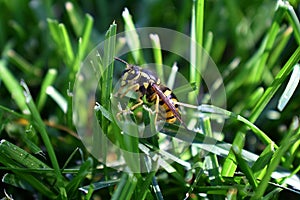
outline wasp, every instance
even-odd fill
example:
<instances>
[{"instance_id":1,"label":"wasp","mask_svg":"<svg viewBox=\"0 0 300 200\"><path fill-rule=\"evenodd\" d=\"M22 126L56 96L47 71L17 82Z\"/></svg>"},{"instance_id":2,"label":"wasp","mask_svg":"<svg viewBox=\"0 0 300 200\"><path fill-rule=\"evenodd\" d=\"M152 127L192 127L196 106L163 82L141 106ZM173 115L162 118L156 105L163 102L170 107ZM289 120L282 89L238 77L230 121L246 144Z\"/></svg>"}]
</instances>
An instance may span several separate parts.
<instances>
[{"instance_id":1,"label":"wasp","mask_svg":"<svg viewBox=\"0 0 300 200\"><path fill-rule=\"evenodd\" d=\"M144 102L141 98L145 96L147 101L150 103L156 103L156 110L157 112L160 105L165 111L165 118L166 122L170 123L174 123L178 120L185 128L186 126L179 113L178 103L177 105L178 100L174 93L173 93L171 89L162 84L161 85L161 81L154 72L148 69L145 69L135 65L129 64L125 61L117 57L114 59L126 64L126 69L122 72L121 83L120 88L116 95L121 97L121 98L125 96L128 92L133 91L137 92L139 96L138 95L137 103L130 108L131 111L142 105ZM123 89L126 87L125 92Z\"/></svg>"}]
</instances>

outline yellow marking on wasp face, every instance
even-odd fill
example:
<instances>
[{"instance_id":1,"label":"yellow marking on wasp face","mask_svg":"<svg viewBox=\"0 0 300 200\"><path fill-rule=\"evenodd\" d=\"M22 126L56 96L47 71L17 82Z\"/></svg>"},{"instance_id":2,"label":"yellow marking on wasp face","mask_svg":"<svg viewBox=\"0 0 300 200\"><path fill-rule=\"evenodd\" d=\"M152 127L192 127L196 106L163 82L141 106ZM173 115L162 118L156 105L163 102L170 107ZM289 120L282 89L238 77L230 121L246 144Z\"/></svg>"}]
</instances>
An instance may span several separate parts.
<instances>
[{"instance_id":1,"label":"yellow marking on wasp face","mask_svg":"<svg viewBox=\"0 0 300 200\"><path fill-rule=\"evenodd\" d=\"M127 80L128 75L128 71L126 74L125 72L122 78L122 80L125 80L123 81Z\"/></svg>"}]
</instances>

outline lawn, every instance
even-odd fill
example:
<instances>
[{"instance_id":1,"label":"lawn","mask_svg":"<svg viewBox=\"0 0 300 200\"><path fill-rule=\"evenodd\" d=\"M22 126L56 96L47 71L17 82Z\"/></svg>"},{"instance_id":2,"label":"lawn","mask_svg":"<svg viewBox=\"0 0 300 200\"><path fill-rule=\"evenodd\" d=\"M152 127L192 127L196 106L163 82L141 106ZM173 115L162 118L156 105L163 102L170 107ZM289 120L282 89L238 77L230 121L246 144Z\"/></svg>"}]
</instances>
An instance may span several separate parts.
<instances>
[{"instance_id":1,"label":"lawn","mask_svg":"<svg viewBox=\"0 0 300 200\"><path fill-rule=\"evenodd\" d=\"M174 1L169 0L145 1L63 1L12 0L1 1L0 26L0 177L0 198L7 199L208 199L300 199L300 127L299 123L300 95L298 84L300 79L300 43L299 2L295 0L237 1L206 1L202 0Z\"/></svg>"}]
</instances>

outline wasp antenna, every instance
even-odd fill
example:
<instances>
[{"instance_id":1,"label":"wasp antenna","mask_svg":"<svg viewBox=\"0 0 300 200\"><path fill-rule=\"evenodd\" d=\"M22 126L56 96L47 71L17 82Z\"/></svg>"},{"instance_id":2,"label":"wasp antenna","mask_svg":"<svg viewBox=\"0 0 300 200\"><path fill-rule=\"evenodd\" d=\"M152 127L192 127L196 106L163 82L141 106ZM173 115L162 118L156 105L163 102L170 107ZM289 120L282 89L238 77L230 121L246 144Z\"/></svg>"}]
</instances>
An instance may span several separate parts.
<instances>
[{"instance_id":1,"label":"wasp antenna","mask_svg":"<svg viewBox=\"0 0 300 200\"><path fill-rule=\"evenodd\" d=\"M130 65L130 64L123 60L117 57L114 57L114 59L119 61L120 62L124 63L126 65Z\"/></svg>"}]
</instances>

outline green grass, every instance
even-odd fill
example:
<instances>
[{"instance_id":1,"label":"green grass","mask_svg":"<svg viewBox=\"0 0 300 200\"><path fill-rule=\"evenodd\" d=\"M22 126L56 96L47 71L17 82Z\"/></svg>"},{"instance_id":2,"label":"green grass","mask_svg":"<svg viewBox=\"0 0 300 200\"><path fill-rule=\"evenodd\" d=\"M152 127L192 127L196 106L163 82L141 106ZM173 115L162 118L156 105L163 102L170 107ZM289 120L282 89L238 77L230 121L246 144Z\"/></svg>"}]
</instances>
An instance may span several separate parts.
<instances>
[{"instance_id":1,"label":"green grass","mask_svg":"<svg viewBox=\"0 0 300 200\"><path fill-rule=\"evenodd\" d=\"M16 199L28 198L49 199L148 199L228 199L281 199L288 195L292 200L300 197L300 183L292 179L299 178L300 162L299 90L295 86L299 81L300 37L300 25L296 13L299 6L298 1L263 1L184 1L165 1L125 3L110 3L102 1L60 3L47 1L43 4L33 1L14 1L0 1L3 10L0 14L0 140L0 168L1 182L0 197L11 196ZM112 62L126 40L130 49L136 49L142 45L136 28L147 26L165 27L183 32L199 43L211 56L223 77L227 103L226 109L209 104L209 96L201 76L194 71L204 68L208 61L200 48L190 48L193 53L191 65L177 56L161 50L162 39L153 33L149 37L152 47L151 51L136 50L125 56L128 62L138 64L153 62L157 64L156 73L172 86L176 73L170 74L172 81L165 80L169 75L159 66L176 62L180 72L185 76L194 91L185 91L185 85L173 91L189 92L187 104L199 94L201 103L185 108L187 125L195 124L202 132L180 128L181 136L177 135L178 125L168 124L158 133L154 128L155 114L147 109L140 109L145 117L144 122L150 125L149 132L160 136L139 139L123 133L113 117L110 99L115 82L126 67ZM104 134L125 151L137 153L152 151L163 155L162 166L159 170L150 170L157 164L142 156L138 165L127 165L133 171L143 167L149 171L142 173L128 173L103 165L85 148L78 136L73 119L73 87L76 75L89 52L101 41L106 39L100 61L95 59L101 78L98 85L95 114ZM192 144L184 152L175 137ZM125 163L136 163L136 158L129 153L124 155ZM214 122L226 122L220 133L214 130ZM125 30L129 32L121 42L116 40L116 34ZM170 152L160 148L168 141L175 148ZM108 146L102 145L99 150L110 158ZM127 132L139 134L135 126L128 126ZM86 121L90 120L89 111L83 111L80 116L86 116ZM109 66L105 71L103 66Z\"/></svg>"}]
</instances>

